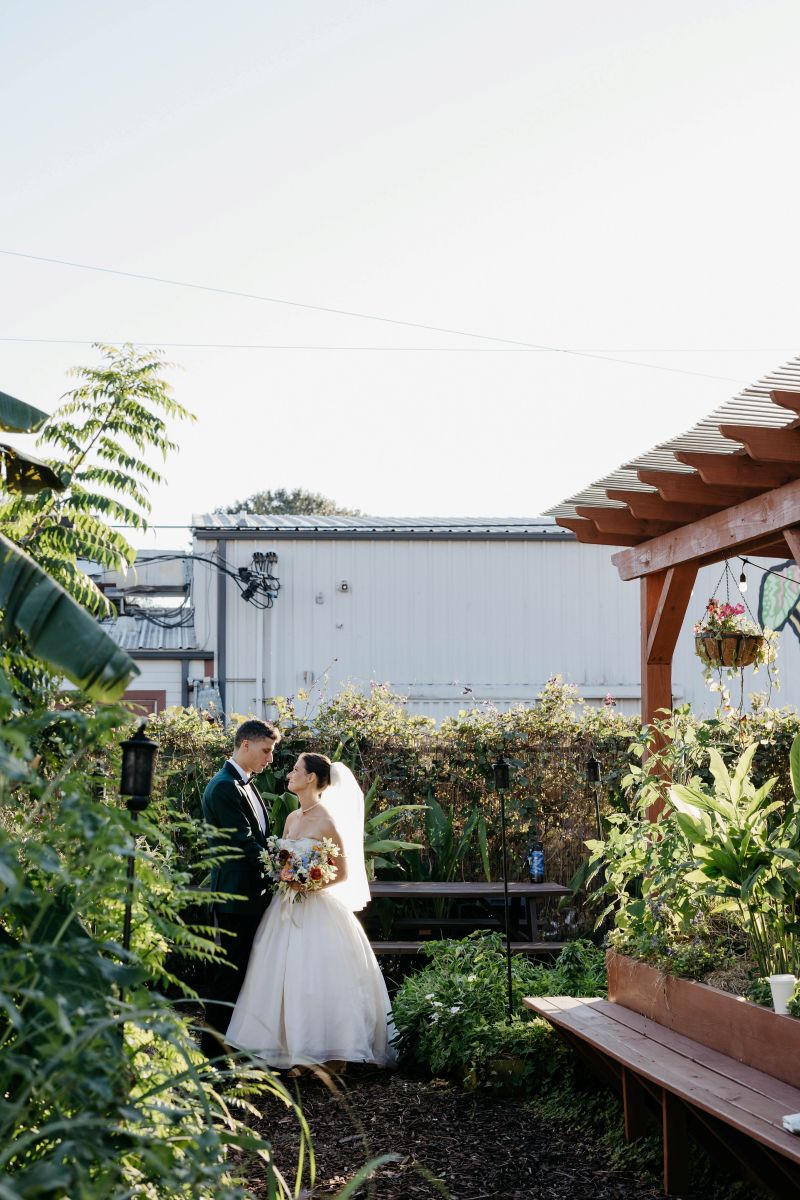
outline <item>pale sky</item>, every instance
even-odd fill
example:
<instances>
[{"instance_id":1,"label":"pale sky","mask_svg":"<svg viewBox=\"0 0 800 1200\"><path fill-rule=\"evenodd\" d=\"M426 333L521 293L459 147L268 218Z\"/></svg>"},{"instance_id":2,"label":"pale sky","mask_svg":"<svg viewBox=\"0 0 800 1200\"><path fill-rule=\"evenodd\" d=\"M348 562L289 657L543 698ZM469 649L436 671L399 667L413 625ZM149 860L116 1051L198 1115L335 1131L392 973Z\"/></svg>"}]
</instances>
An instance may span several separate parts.
<instances>
[{"instance_id":1,"label":"pale sky","mask_svg":"<svg viewBox=\"0 0 800 1200\"><path fill-rule=\"evenodd\" d=\"M180 429L181 454L168 465L169 484L154 493L154 523L186 526L191 515L269 487L306 487L377 515L533 515L697 420L748 382L798 352L798 166L800 5L794 0L563 0L227 0L162 0L124 5L98 0L5 0L0 9L0 95L3 119L0 249L670 368L660 370L556 352L518 352L490 342L85 271L0 254L0 389L50 411L67 386L66 369L92 359L91 340L167 344L176 397L199 416L197 425ZM170 342L376 348L368 350L188 348ZM185 532L165 530L136 544L182 546Z\"/></svg>"}]
</instances>

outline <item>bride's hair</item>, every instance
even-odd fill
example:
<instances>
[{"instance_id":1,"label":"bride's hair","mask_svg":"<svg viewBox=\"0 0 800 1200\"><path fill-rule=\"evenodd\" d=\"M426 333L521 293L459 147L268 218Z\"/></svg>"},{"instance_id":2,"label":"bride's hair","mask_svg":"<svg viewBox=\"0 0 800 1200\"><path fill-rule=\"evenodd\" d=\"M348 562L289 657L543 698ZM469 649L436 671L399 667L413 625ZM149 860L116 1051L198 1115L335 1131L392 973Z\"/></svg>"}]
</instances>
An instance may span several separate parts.
<instances>
[{"instance_id":1,"label":"bride's hair","mask_svg":"<svg viewBox=\"0 0 800 1200\"><path fill-rule=\"evenodd\" d=\"M331 760L326 756L310 752L305 752L301 755L304 761L306 771L316 775L320 789L323 790L329 786L331 782Z\"/></svg>"}]
</instances>

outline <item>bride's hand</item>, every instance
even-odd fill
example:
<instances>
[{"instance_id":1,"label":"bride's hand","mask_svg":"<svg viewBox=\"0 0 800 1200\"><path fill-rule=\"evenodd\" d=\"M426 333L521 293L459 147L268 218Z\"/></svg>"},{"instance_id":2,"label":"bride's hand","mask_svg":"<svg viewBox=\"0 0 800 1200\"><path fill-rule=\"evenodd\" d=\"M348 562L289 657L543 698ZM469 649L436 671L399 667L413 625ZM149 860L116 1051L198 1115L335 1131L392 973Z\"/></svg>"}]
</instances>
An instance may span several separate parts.
<instances>
[{"instance_id":1,"label":"bride's hand","mask_svg":"<svg viewBox=\"0 0 800 1200\"><path fill-rule=\"evenodd\" d=\"M294 881L289 884L290 889L295 892L302 892L306 891L306 887L302 882Z\"/></svg>"}]
</instances>

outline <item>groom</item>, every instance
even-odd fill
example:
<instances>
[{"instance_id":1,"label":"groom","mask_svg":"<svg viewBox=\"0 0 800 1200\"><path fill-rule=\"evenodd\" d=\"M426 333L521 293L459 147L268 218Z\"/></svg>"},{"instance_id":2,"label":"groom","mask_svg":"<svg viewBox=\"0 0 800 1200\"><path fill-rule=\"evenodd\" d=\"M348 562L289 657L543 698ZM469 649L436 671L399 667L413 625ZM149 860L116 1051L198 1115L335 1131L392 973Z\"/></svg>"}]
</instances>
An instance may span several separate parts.
<instances>
[{"instance_id":1,"label":"groom","mask_svg":"<svg viewBox=\"0 0 800 1200\"><path fill-rule=\"evenodd\" d=\"M238 898L212 902L212 911L220 945L228 960L217 967L209 985L209 1002L206 1007L206 1017L209 1027L202 1035L201 1048L210 1059L224 1053L221 1037L227 1030L232 1010L243 981L255 932L270 897L260 858L270 832L267 810L252 780L272 762L274 749L282 736L272 724L253 718L239 726L235 734L233 754L206 786L202 799L202 810L205 821L219 830L211 845L225 860L211 869L211 891L232 894Z\"/></svg>"}]
</instances>

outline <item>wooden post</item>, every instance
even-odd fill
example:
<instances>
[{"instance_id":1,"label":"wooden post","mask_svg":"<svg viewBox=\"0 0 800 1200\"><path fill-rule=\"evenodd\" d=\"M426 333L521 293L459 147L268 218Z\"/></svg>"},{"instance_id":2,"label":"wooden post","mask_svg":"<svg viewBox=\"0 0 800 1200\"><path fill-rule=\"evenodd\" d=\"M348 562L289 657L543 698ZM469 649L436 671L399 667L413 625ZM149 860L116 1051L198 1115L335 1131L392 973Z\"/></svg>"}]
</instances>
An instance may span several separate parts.
<instances>
[{"instance_id":1,"label":"wooden post","mask_svg":"<svg viewBox=\"0 0 800 1200\"><path fill-rule=\"evenodd\" d=\"M796 562L800 564L800 529L796 528L790 528L783 531L784 538L787 543L792 556Z\"/></svg>"},{"instance_id":2,"label":"wooden post","mask_svg":"<svg viewBox=\"0 0 800 1200\"><path fill-rule=\"evenodd\" d=\"M681 1101L665 1088L662 1095L663 1169L663 1187L667 1196L683 1196L688 1188L688 1153L686 1111Z\"/></svg>"},{"instance_id":3,"label":"wooden post","mask_svg":"<svg viewBox=\"0 0 800 1200\"><path fill-rule=\"evenodd\" d=\"M672 710L672 659L697 573L697 564L687 563L642 577L641 584L641 709L643 724L651 724L659 710ZM652 805L649 815L654 820L663 805ZM655 740L654 749L660 749L665 744L660 734Z\"/></svg>"},{"instance_id":4,"label":"wooden post","mask_svg":"<svg viewBox=\"0 0 800 1200\"><path fill-rule=\"evenodd\" d=\"M624 1135L626 1143L630 1143L646 1135L648 1131L647 1124L647 1094L635 1074L623 1065L622 1070L622 1092L624 1112Z\"/></svg>"}]
</instances>

